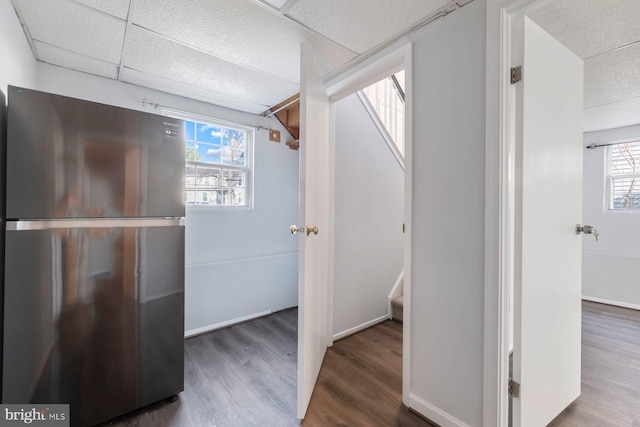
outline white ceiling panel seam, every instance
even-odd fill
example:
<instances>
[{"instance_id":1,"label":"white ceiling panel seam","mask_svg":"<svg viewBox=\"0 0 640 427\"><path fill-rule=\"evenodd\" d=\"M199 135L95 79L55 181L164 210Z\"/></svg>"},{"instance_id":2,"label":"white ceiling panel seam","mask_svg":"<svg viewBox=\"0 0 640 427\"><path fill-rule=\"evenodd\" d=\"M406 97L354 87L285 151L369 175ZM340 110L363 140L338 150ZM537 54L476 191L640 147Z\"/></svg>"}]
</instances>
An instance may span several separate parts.
<instances>
[{"instance_id":1,"label":"white ceiling panel seam","mask_svg":"<svg viewBox=\"0 0 640 427\"><path fill-rule=\"evenodd\" d=\"M132 27L145 31L171 42L204 54L223 61L228 62L234 65L239 66L251 71L282 80L286 82L298 85L299 83L295 81L292 81L281 76L266 72L262 70L251 67L239 62L228 59L228 58L217 55L206 50L189 44L176 39L153 30L139 25L133 22Z\"/></svg>"},{"instance_id":2,"label":"white ceiling panel seam","mask_svg":"<svg viewBox=\"0 0 640 427\"><path fill-rule=\"evenodd\" d=\"M34 38L34 44L38 50L38 45L49 46L57 49L63 51L80 56L85 57L91 60L95 60L110 64L115 66L119 66L119 62L111 62L99 57L87 55L62 47L52 44ZM40 59L39 55L36 59Z\"/></svg>"},{"instance_id":3,"label":"white ceiling panel seam","mask_svg":"<svg viewBox=\"0 0 640 427\"><path fill-rule=\"evenodd\" d=\"M91 6L77 0L64 0L80 7L104 16L111 19L117 20L123 22L127 20L117 16Z\"/></svg>"}]
</instances>

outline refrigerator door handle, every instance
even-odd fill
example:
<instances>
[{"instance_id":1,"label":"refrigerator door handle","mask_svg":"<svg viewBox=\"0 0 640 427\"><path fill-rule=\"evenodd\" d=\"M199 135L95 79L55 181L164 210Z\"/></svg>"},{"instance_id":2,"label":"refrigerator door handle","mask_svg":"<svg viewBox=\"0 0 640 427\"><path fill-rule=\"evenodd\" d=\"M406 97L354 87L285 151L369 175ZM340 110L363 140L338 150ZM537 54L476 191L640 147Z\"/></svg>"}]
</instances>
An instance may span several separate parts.
<instances>
[{"instance_id":1,"label":"refrigerator door handle","mask_svg":"<svg viewBox=\"0 0 640 427\"><path fill-rule=\"evenodd\" d=\"M64 219L23 220L13 221L9 219L6 223L6 231L12 231L44 230L49 229L72 228L119 228L150 227L185 226L185 217L179 218L118 218Z\"/></svg>"}]
</instances>

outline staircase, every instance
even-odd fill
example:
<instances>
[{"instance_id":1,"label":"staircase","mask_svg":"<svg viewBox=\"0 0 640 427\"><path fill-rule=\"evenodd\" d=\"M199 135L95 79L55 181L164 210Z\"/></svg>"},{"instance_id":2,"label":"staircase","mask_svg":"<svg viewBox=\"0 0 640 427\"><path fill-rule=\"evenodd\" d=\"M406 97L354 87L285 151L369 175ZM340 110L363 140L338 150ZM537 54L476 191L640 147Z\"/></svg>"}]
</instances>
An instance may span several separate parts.
<instances>
[{"instance_id":1,"label":"staircase","mask_svg":"<svg viewBox=\"0 0 640 427\"><path fill-rule=\"evenodd\" d=\"M392 319L401 323L403 322L403 295L401 295L396 297L391 300L391 317Z\"/></svg>"}]
</instances>

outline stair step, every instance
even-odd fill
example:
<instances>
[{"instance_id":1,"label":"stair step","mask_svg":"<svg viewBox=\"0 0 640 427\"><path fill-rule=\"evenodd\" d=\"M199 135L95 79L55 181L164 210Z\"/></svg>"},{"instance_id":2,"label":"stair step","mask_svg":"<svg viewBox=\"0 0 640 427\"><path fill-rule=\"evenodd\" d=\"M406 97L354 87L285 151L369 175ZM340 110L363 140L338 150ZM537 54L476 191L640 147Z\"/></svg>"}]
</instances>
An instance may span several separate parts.
<instances>
[{"instance_id":1,"label":"stair step","mask_svg":"<svg viewBox=\"0 0 640 427\"><path fill-rule=\"evenodd\" d=\"M403 295L396 297L391 300L391 309L392 307L391 314L392 320L395 320L401 323L403 322Z\"/></svg>"}]
</instances>

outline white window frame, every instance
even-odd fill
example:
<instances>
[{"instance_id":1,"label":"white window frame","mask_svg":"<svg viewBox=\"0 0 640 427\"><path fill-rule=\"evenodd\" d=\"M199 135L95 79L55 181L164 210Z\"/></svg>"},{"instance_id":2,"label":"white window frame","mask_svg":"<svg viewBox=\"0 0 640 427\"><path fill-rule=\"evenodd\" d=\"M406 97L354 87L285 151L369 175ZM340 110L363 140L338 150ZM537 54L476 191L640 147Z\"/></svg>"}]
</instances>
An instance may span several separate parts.
<instances>
[{"instance_id":1,"label":"white window frame","mask_svg":"<svg viewBox=\"0 0 640 427\"><path fill-rule=\"evenodd\" d=\"M256 128L235 122L217 118L179 111L167 109L163 109L162 114L166 116L184 120L203 123L240 130L245 132L245 167L218 163L194 161L185 160L185 165L189 164L218 167L221 171L220 179L222 179L223 170L236 170L245 172L245 196L247 203L246 205L219 205L185 204L186 210L218 210L241 211L249 211L254 209L254 149ZM186 192L186 181L184 191Z\"/></svg>"},{"instance_id":2,"label":"white window frame","mask_svg":"<svg viewBox=\"0 0 640 427\"><path fill-rule=\"evenodd\" d=\"M621 144L630 143L640 144L640 139L631 139L633 140L628 140L611 143L606 148L606 163L605 167L606 173L605 192L606 196L605 203L605 211L611 213L640 214L640 208L614 208L613 203L613 183L614 179L623 179L636 178L640 181L640 172L633 174L614 174L612 170L612 158L614 147Z\"/></svg>"}]
</instances>

